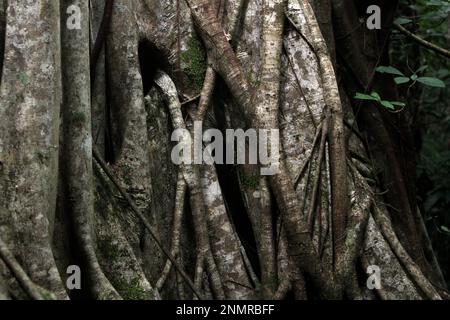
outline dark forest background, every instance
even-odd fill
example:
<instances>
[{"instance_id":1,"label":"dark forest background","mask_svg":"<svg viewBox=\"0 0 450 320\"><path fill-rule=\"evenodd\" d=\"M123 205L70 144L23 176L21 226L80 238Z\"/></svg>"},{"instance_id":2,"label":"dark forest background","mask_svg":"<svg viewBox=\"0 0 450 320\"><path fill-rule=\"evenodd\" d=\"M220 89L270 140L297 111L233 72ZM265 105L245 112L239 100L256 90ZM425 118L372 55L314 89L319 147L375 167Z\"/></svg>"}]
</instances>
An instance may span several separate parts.
<instances>
[{"instance_id":1,"label":"dark forest background","mask_svg":"<svg viewBox=\"0 0 450 320\"><path fill-rule=\"evenodd\" d=\"M408 76L412 76L418 71L418 76L424 76L439 79L446 84L445 88L429 86L413 82L397 85L400 89L401 97L406 104L414 132L416 145L417 161L417 185L418 203L423 214L432 242L437 254L448 284L450 284L450 129L450 60L419 45L415 41L394 29L392 37L390 56L392 65ZM403 0L400 4L397 22L425 40L436 44L444 48L450 48L450 2L445 0L419 0L415 1Z\"/></svg>"}]
</instances>

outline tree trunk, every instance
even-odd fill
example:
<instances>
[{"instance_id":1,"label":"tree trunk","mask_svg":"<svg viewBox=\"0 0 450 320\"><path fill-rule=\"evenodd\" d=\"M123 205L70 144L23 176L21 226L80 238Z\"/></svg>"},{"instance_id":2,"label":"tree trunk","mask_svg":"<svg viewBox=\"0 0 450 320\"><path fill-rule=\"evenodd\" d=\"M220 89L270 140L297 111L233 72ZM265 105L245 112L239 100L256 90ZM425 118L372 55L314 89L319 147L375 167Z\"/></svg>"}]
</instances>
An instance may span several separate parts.
<instances>
[{"instance_id":1,"label":"tree trunk","mask_svg":"<svg viewBox=\"0 0 450 320\"><path fill-rule=\"evenodd\" d=\"M351 98L356 92L378 86L387 91L382 79L374 78L374 69L386 56L389 35L384 31L368 33L364 25L355 30L363 5L354 1L337 1L261 0L173 0L43 1L0 1L0 65L2 69L0 99L0 298L186 299L197 298L232 299L283 299L291 293L299 299L440 299L449 297L416 206L411 164L406 166L409 155L402 145L402 136L388 125L394 122L410 141L405 115L392 116L370 105L360 109ZM268 153L280 152L275 175L261 176L262 164L173 164L171 132L182 128L194 135L199 120L205 129L279 129L279 137ZM81 267L82 290L71 290L65 286L69 264ZM380 267L382 287L367 287L368 267ZM375 47L376 60L367 56L361 46L379 44L380 38L385 45ZM68 20L76 16L71 6L79 9L80 28L69 28ZM382 23L389 30L396 5L388 3L384 9L393 15ZM387 195L380 195L388 184L394 187Z\"/></svg>"}]
</instances>

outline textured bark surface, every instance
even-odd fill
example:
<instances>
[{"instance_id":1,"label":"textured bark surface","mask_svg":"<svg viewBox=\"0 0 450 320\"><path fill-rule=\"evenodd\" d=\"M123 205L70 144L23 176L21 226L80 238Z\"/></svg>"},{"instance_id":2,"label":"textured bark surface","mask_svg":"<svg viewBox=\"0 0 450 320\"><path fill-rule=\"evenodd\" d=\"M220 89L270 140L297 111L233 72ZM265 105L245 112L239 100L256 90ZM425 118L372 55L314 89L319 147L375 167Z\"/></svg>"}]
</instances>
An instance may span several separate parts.
<instances>
[{"instance_id":1,"label":"textured bark surface","mask_svg":"<svg viewBox=\"0 0 450 320\"><path fill-rule=\"evenodd\" d=\"M346 37L353 23L360 23L356 5L350 1L248 0L136 0L38 1L0 1L0 58L2 69L0 100L0 299L16 298L169 299L282 299L292 296L298 299L439 299L447 297L436 264L420 219L408 178L407 154L395 150L400 140L386 127L387 116L374 107L353 111L351 98L356 87L373 82L372 71L380 61L367 61L363 48L365 32L358 29L354 37ZM196 121L203 121L203 129L279 129L280 156L277 175L260 176L261 165L184 164L177 166L171 160L173 130L188 129L193 135ZM65 287L67 266L75 264L82 268L82 290L69 290ZM67 6L75 4L81 9L81 29L67 30ZM380 266L382 289L369 290L366 285L368 266ZM362 135L387 146L386 157L376 144L368 146ZM386 34L370 34L366 41L373 44ZM395 191L382 197L380 190L393 183ZM377 167L384 168L382 180L375 179ZM390 206L401 208L402 216L392 214Z\"/></svg>"},{"instance_id":2,"label":"textured bark surface","mask_svg":"<svg viewBox=\"0 0 450 320\"><path fill-rule=\"evenodd\" d=\"M82 254L87 266L94 293L97 298L114 298L119 296L103 273L100 266L96 255L93 238L94 204L92 141L91 110L89 48L89 23L88 19L83 19L80 30L75 31L62 28L62 36L65 40L62 44L62 65L66 66L62 69L63 95L62 125L63 129L61 143L62 164L61 171L65 185L65 205L71 217ZM86 2L76 2L66 1L62 3L62 8L74 5L79 6L81 16L89 16L89 9Z\"/></svg>"},{"instance_id":3,"label":"textured bark surface","mask_svg":"<svg viewBox=\"0 0 450 320\"><path fill-rule=\"evenodd\" d=\"M9 3L6 11L5 52L3 62L0 115L2 120L1 125L0 156L2 164L0 181L2 198L1 205L1 234L5 241L33 280L55 293L58 298L65 298L66 294L53 255L51 245L55 212L58 169L59 131L59 117L61 101L60 54L60 22L59 7L56 1L36 1L24 3ZM29 28L32 20L33 28Z\"/></svg>"}]
</instances>

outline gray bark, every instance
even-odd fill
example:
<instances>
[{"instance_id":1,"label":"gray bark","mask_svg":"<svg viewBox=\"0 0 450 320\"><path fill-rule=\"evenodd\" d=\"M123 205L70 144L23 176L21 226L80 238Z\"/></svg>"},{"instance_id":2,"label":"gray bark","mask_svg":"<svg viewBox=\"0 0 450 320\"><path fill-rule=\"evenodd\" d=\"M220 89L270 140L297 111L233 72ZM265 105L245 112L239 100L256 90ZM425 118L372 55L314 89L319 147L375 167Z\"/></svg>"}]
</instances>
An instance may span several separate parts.
<instances>
[{"instance_id":1,"label":"gray bark","mask_svg":"<svg viewBox=\"0 0 450 320\"><path fill-rule=\"evenodd\" d=\"M358 137L344 127L344 122L355 123L354 115L337 83L330 1L321 1L312 8L306 1L228 0L217 6L206 0L135 1L115 0L111 22L92 76L90 72L90 48L95 42L104 8L101 1L64 1L61 7L55 1L9 2L6 11L0 5L0 44L5 39L0 99L0 232L7 258L0 259L0 299L12 296L26 299L27 287L35 298L68 298L64 285L67 265L75 262L81 266L88 285L81 294L89 297L126 299L195 298L187 276L203 297L224 299L283 298L291 291L296 298L411 299L440 299L446 295L429 280L420 263L415 261L397 233L383 203L375 196L379 188L373 181L372 165ZM172 129L189 127L193 120L211 121L204 127L280 129L281 161L278 175L260 178L258 166L237 166L235 187L243 199L229 199L221 182L232 177L222 175L215 166L182 165L178 168L170 160ZM383 288L371 293L357 276L370 265L381 266ZM77 3L83 16L81 30L67 30L65 5ZM250 223L246 231L239 231L233 217L246 214ZM139 44L146 40L155 50L139 54ZM234 212L227 204L243 200L242 212ZM317 297L308 292L304 278L312 281ZM148 61L155 70L142 69L139 60ZM242 241L250 232L256 247ZM150 84L150 91L144 93L144 83ZM166 62L155 66L161 55ZM258 264L261 275L252 269ZM256 183L247 182L256 175ZM257 252L250 258L250 248Z\"/></svg>"}]
</instances>

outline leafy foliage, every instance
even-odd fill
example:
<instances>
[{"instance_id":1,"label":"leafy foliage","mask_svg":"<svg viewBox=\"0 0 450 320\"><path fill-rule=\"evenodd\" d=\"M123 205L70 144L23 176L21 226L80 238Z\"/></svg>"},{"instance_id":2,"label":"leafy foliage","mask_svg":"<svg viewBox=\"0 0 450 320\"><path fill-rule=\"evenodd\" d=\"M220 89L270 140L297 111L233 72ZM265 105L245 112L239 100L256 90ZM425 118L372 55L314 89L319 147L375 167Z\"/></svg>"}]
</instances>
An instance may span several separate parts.
<instances>
[{"instance_id":1,"label":"leafy foliage","mask_svg":"<svg viewBox=\"0 0 450 320\"><path fill-rule=\"evenodd\" d=\"M397 69L391 66L385 67L386 66L381 66L376 69L377 72L382 73L386 73L398 76L393 79L397 85L404 84L412 82L411 86L415 85L418 82L427 86L441 88L445 88L445 83L439 79L435 77L423 77L418 75L424 72L429 66L425 65L418 68L411 76L407 76Z\"/></svg>"},{"instance_id":2,"label":"leafy foliage","mask_svg":"<svg viewBox=\"0 0 450 320\"><path fill-rule=\"evenodd\" d=\"M391 110L395 110L397 106L398 107L405 107L406 105L405 103L396 101L392 101L382 100L380 96L377 92L373 92L369 95L364 94L360 93L357 93L354 98L358 100L365 100L374 101L378 103L382 106L386 108Z\"/></svg>"},{"instance_id":3,"label":"leafy foliage","mask_svg":"<svg viewBox=\"0 0 450 320\"><path fill-rule=\"evenodd\" d=\"M401 75L396 72L392 74L408 105L408 110L413 115L412 122L417 138L418 154L417 185L420 208L426 220L432 242L440 260L441 265L448 265L450 260L450 152L450 61L425 48L419 47L414 41L395 31L392 36L391 49L391 64L398 66L402 70L410 70L409 75ZM450 44L450 0L401 0L400 14L395 21L404 26L422 38L443 48L448 48ZM446 279L450 282L450 273L446 273ZM414 84L414 90L409 90L412 84Z\"/></svg>"},{"instance_id":4,"label":"leafy foliage","mask_svg":"<svg viewBox=\"0 0 450 320\"><path fill-rule=\"evenodd\" d=\"M430 77L418 76L422 73L429 67L425 65L419 67L412 75L408 76L406 75L398 69L392 66L380 66L376 68L376 71L383 74L389 74L395 76L394 80L397 85L410 84L410 88L414 86L417 82L426 86L440 88L445 88L445 83L441 80L435 77ZM354 98L358 100L366 100L378 102L382 106L390 110L395 110L397 106L402 108L406 106L406 103L402 102L394 101L383 100L377 92L373 92L369 95L361 93L357 93Z\"/></svg>"}]
</instances>

